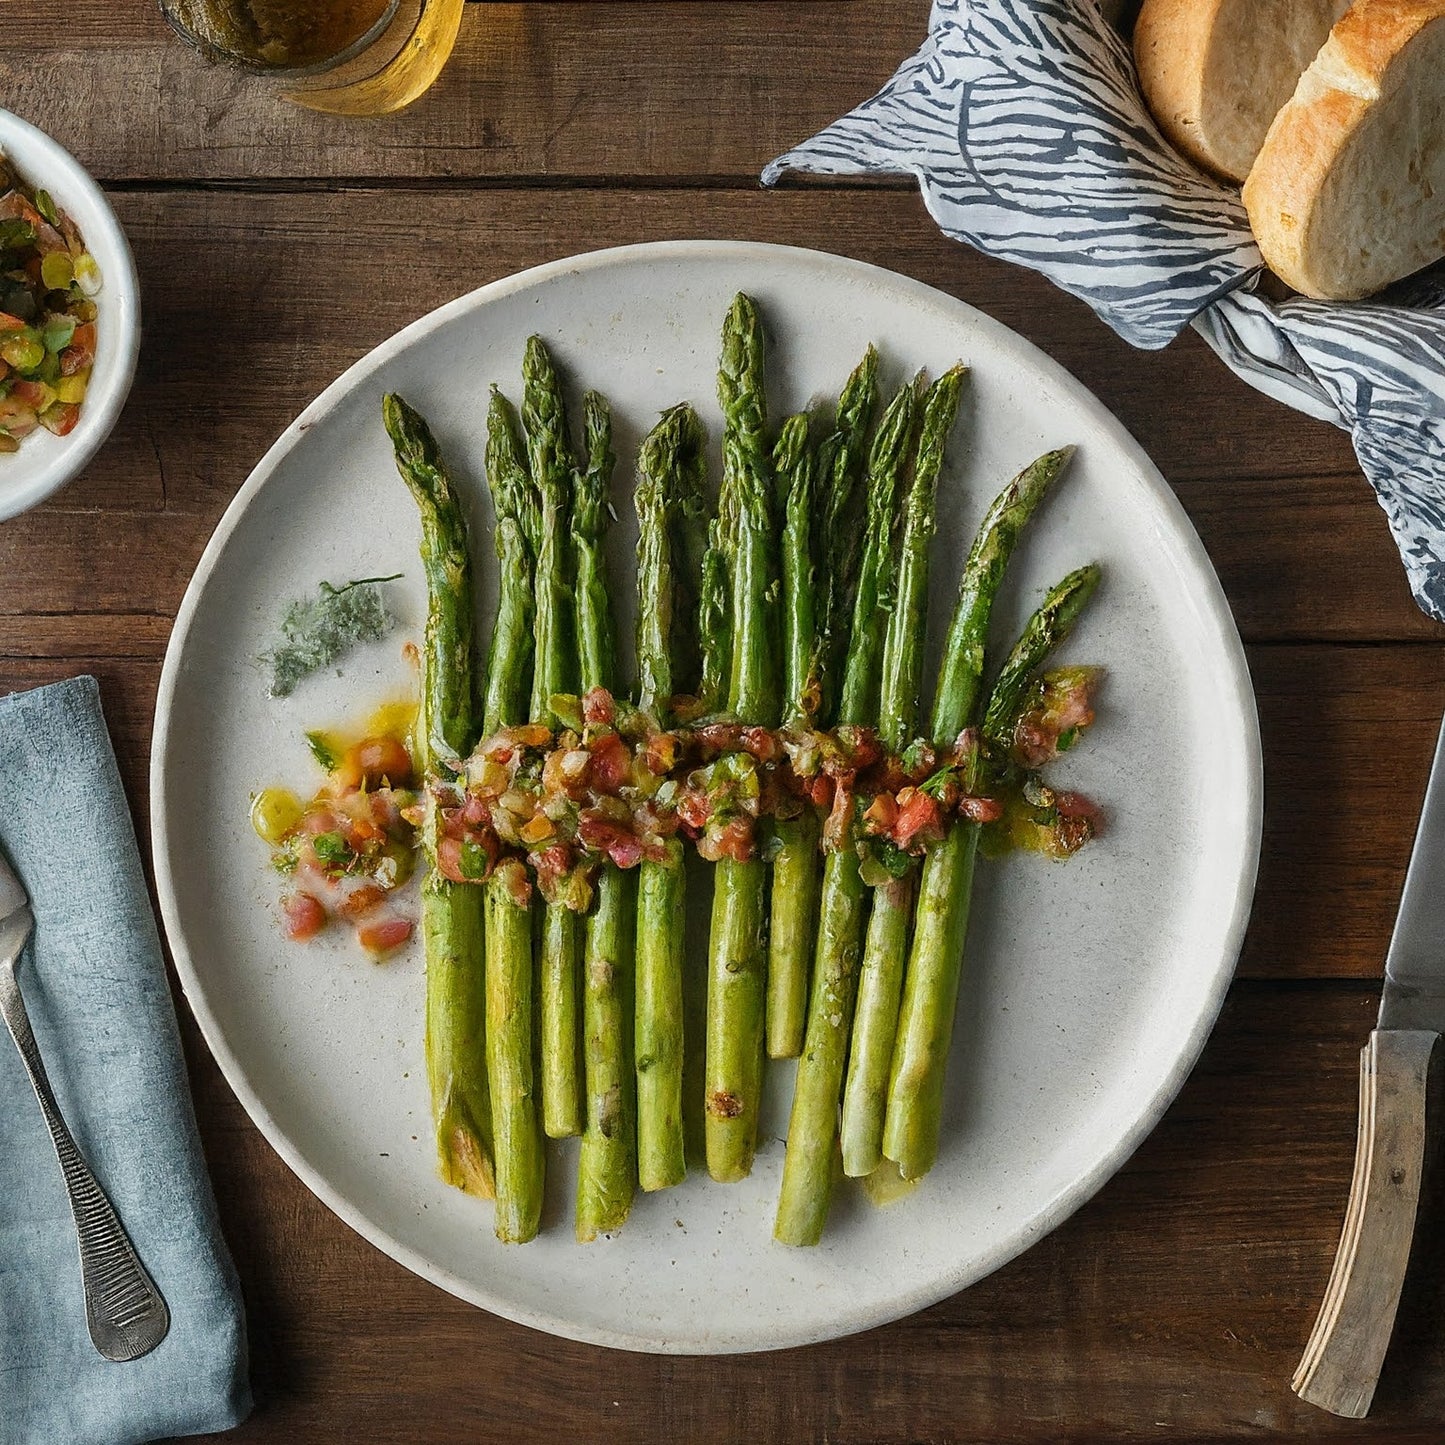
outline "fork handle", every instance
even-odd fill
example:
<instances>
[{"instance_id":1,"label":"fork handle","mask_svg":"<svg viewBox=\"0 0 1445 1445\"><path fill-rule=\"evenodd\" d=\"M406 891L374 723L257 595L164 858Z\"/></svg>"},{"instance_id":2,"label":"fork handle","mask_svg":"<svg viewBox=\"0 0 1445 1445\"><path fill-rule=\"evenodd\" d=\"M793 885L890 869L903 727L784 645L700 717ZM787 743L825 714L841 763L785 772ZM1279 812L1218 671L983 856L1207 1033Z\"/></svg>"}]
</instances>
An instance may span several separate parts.
<instances>
[{"instance_id":1,"label":"fork handle","mask_svg":"<svg viewBox=\"0 0 1445 1445\"><path fill-rule=\"evenodd\" d=\"M1300 1397L1340 1416L1362 1419L1368 1412L1391 1336L1410 1253L1423 1171L1427 1081L1431 1056L1439 1035L1424 1030L1375 1030L1361 1055L1357 1150L1349 1200L1340 1243L1320 1313L1292 1383Z\"/></svg>"},{"instance_id":2,"label":"fork handle","mask_svg":"<svg viewBox=\"0 0 1445 1445\"><path fill-rule=\"evenodd\" d=\"M64 1121L53 1094L21 996L11 960L0 959L0 1011L15 1042L37 1098L59 1160L79 1240L79 1254L88 1329L96 1349L107 1359L121 1363L141 1357L158 1345L169 1331L170 1317L166 1303L141 1262L112 1205L90 1169Z\"/></svg>"}]
</instances>

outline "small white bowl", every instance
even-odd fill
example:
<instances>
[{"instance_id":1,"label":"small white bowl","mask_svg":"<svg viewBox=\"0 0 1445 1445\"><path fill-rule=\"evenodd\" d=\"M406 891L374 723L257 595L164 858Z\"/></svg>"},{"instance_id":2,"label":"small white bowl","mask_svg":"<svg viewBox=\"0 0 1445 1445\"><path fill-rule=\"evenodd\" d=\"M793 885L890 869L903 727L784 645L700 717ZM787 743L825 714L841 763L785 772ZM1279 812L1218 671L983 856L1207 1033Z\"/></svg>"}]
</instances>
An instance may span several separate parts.
<instances>
[{"instance_id":1,"label":"small white bowl","mask_svg":"<svg viewBox=\"0 0 1445 1445\"><path fill-rule=\"evenodd\" d=\"M53 494L85 469L115 425L133 382L140 342L139 285L132 254L122 228L99 186L70 154L41 130L0 108L0 150L29 185L48 191L58 206L72 217L101 272L102 286L97 296L96 356L87 393L74 429L64 438L39 429L24 439L18 452L0 454L0 521L16 516Z\"/></svg>"}]
</instances>

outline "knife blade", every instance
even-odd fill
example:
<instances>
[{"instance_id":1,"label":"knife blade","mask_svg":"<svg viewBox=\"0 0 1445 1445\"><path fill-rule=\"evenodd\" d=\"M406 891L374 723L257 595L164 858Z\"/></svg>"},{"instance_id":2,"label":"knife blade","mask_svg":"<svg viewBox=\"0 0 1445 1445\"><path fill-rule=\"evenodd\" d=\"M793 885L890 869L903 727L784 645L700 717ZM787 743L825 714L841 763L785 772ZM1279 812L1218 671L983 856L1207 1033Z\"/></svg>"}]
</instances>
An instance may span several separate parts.
<instances>
[{"instance_id":1,"label":"knife blade","mask_svg":"<svg viewBox=\"0 0 1445 1445\"><path fill-rule=\"evenodd\" d=\"M1445 760L1445 725L1442 725L1386 961L1385 980L1377 1027L1392 1030L1426 1029L1445 1033Z\"/></svg>"},{"instance_id":2,"label":"knife blade","mask_svg":"<svg viewBox=\"0 0 1445 1445\"><path fill-rule=\"evenodd\" d=\"M1319 1315L1292 1383L1300 1397L1338 1415L1359 1419L1368 1413L1390 1340L1410 1254L1423 1170L1427 1122L1426 1097L1432 1055L1445 1024L1445 726L1442 722L1389 950L1377 1025L1361 1055L1359 1111L1355 1166L1341 1238Z\"/></svg>"}]
</instances>

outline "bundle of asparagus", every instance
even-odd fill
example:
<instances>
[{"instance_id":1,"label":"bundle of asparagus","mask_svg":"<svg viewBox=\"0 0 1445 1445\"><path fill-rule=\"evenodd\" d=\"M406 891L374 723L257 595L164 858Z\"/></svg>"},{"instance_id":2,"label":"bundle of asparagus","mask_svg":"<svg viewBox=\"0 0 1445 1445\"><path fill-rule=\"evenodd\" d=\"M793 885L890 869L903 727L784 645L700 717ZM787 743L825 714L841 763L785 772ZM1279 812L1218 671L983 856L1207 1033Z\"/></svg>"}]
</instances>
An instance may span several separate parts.
<instances>
[{"instance_id":1,"label":"bundle of asparagus","mask_svg":"<svg viewBox=\"0 0 1445 1445\"><path fill-rule=\"evenodd\" d=\"M761 322L754 302L739 294L725 319L720 373L723 469L715 511L708 515L702 421L686 403L665 411L638 451L638 685L625 703L603 553L614 459L607 402L587 393L581 450L574 447L561 383L541 340L527 343L521 414L493 390L486 456L501 588L483 688L473 634L470 570L462 515L425 422L397 397L384 403L399 468L421 508L429 603L416 760L430 781L423 840L432 867L421 902L427 963L427 1048L442 1177L480 1196L495 1191L497 1236L520 1243L538 1231L545 1163L543 1137L581 1132L575 1232L587 1241L624 1223L636 1188L663 1189L684 1178L684 837L715 865L707 981L703 1113L708 1171L719 1181L743 1179L754 1164L767 1055L799 1058L775 1233L786 1244L816 1243L826 1221L840 1143L845 1174L921 1176L936 1159L947 1048L956 1008L975 860L983 828L1002 819L1007 788L1034 825L1059 814L1035 774L1089 719L1089 672L1042 673L1099 580L1091 565L1063 580L1029 621L984 699L991 606L1021 531L1069 460L1067 450L1047 454L1014 478L988 510L965 566L926 737L918 735L929 554L945 448L958 411L966 369L905 381L873 427L879 359L871 347L847 382L819 444L809 415L790 416L769 440ZM1066 852L1090 834L1087 815L1073 811Z\"/></svg>"}]
</instances>

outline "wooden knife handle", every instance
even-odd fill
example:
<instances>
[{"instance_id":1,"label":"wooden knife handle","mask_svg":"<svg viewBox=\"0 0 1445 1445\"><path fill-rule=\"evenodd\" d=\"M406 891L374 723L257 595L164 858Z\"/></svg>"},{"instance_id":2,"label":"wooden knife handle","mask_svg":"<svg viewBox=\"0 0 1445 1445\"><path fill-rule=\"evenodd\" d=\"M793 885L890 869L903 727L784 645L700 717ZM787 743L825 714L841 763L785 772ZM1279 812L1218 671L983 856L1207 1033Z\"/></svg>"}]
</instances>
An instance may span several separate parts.
<instances>
[{"instance_id":1,"label":"wooden knife handle","mask_svg":"<svg viewBox=\"0 0 1445 1445\"><path fill-rule=\"evenodd\" d=\"M1410 1253L1421 1183L1425 1143L1427 1078L1432 1051L1439 1037L1434 1031L1374 1031L1361 1055L1358 1136L1353 1179L1340 1243L1319 1315L1292 1384L1301 1398L1338 1415L1362 1419L1368 1412L1391 1335Z\"/></svg>"}]
</instances>

